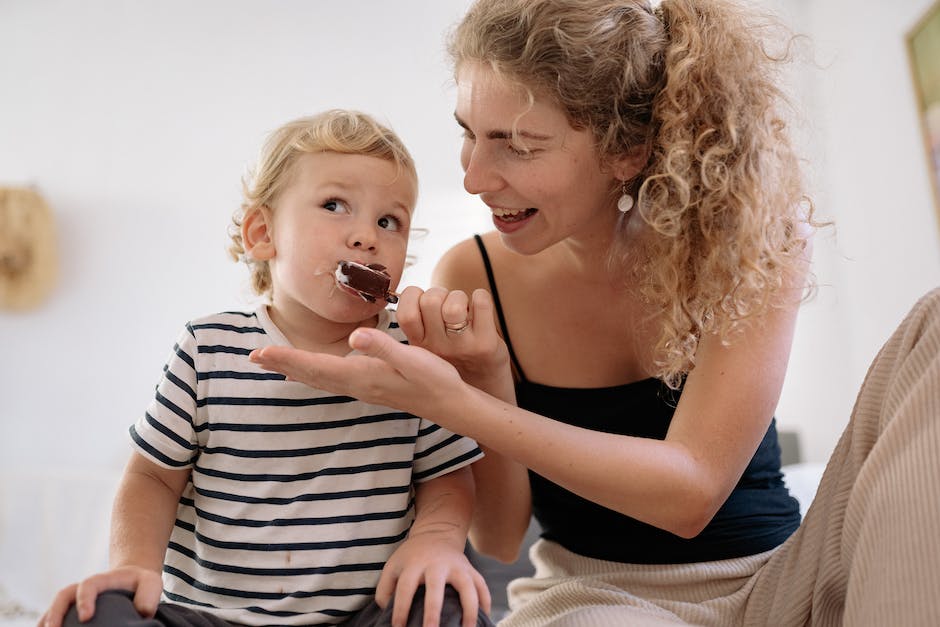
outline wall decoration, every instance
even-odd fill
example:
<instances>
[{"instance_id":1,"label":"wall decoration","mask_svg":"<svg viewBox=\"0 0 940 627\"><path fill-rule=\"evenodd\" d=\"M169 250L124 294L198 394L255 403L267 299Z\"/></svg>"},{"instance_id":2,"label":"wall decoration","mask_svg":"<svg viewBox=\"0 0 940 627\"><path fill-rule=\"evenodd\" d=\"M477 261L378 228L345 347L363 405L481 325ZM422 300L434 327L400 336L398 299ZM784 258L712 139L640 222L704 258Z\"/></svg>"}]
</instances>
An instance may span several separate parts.
<instances>
[{"instance_id":1,"label":"wall decoration","mask_svg":"<svg viewBox=\"0 0 940 627\"><path fill-rule=\"evenodd\" d=\"M937 1L909 32L907 38L907 45L923 133L938 216L940 218L940 1Z\"/></svg>"},{"instance_id":2,"label":"wall decoration","mask_svg":"<svg viewBox=\"0 0 940 627\"><path fill-rule=\"evenodd\" d=\"M51 210L38 192L31 188L0 187L0 308L18 310L34 308L48 295L57 277L57 259L55 226Z\"/></svg>"}]
</instances>

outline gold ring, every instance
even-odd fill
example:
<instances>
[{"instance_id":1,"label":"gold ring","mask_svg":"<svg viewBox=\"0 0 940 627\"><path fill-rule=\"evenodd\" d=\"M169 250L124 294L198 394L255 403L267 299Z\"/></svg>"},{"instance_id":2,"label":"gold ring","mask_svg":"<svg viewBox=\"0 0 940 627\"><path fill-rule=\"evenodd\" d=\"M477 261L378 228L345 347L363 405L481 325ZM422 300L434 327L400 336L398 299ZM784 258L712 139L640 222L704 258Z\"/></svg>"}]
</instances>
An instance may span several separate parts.
<instances>
[{"instance_id":1,"label":"gold ring","mask_svg":"<svg viewBox=\"0 0 940 627\"><path fill-rule=\"evenodd\" d=\"M445 332L456 334L460 334L466 330L469 327L470 323L469 319L465 319L465 320L459 323L444 323L445 328Z\"/></svg>"}]
</instances>

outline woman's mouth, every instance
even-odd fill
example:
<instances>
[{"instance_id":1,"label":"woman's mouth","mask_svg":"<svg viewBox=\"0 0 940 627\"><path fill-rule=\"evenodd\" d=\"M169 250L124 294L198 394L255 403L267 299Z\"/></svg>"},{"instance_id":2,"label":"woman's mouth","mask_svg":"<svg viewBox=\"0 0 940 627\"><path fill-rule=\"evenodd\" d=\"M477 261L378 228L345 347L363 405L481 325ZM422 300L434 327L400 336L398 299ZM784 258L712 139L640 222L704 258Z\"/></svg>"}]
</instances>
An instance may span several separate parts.
<instances>
[{"instance_id":1,"label":"woman's mouth","mask_svg":"<svg viewBox=\"0 0 940 627\"><path fill-rule=\"evenodd\" d=\"M494 222L498 227L502 224L507 226L510 225L520 223L530 218L538 212L536 208L531 208L516 210L517 209L491 208Z\"/></svg>"}]
</instances>

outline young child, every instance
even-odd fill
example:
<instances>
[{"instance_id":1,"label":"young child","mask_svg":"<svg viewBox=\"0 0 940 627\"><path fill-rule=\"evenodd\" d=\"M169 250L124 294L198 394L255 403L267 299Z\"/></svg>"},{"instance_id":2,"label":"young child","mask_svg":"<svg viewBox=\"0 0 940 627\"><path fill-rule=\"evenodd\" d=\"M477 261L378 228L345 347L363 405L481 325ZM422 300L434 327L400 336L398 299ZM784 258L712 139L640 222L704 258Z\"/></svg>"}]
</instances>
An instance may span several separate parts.
<instances>
[{"instance_id":1,"label":"young child","mask_svg":"<svg viewBox=\"0 0 940 627\"><path fill-rule=\"evenodd\" d=\"M411 608L412 624L453 624L488 625L489 596L484 581L463 555L473 502L473 485L469 465L483 455L475 443L407 413L324 392L267 372L248 361L251 350L279 344L339 355L348 353L347 337L359 326L378 328L401 342L405 340L384 300L369 301L334 277L340 261L384 265L393 290L403 271L418 181L413 161L396 134L361 113L335 110L288 123L270 135L254 173L244 183L244 202L234 218L232 253L249 265L253 288L269 300L254 311L221 313L190 322L176 343L148 412L129 429L135 449L117 494L112 520L111 569L60 591L40 623L49 627L65 624L122 625L155 615L159 625L348 625L405 624Z\"/></svg>"}]
</instances>

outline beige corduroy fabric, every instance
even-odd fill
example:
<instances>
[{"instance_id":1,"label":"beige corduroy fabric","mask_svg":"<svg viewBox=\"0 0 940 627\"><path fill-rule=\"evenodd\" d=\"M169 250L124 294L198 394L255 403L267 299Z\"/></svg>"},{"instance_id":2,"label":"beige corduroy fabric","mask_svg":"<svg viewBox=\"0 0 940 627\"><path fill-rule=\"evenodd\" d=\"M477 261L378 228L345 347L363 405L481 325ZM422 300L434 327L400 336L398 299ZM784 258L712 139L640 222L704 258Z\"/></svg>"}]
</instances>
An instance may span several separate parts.
<instances>
[{"instance_id":1,"label":"beige corduroy fabric","mask_svg":"<svg viewBox=\"0 0 940 627\"><path fill-rule=\"evenodd\" d=\"M602 561L575 555L553 542L539 541L531 548L536 577L517 580L510 585L510 604L513 612L500 627L601 627L640 625L790 626L795 625L905 626L940 626L940 288L922 297L879 353L866 376L850 421L826 469L815 500L799 530L777 550L740 559L684 565L636 565Z\"/></svg>"}]
</instances>

